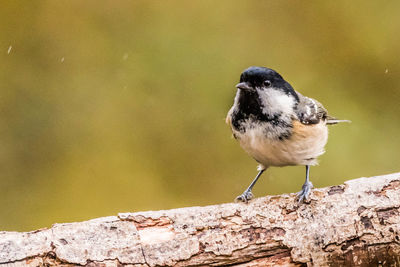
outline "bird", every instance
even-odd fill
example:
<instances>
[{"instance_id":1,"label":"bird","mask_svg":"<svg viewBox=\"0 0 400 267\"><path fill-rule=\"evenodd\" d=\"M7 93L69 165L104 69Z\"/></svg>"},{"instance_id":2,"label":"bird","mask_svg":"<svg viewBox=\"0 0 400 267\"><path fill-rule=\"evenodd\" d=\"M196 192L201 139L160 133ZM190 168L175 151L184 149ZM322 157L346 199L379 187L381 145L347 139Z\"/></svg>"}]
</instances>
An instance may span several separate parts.
<instances>
[{"instance_id":1,"label":"bird","mask_svg":"<svg viewBox=\"0 0 400 267\"><path fill-rule=\"evenodd\" d=\"M241 202L247 202L254 197L252 190L257 181L265 170L270 167L278 167L302 165L306 167L306 179L296 197L299 203L309 199L313 186L309 178L310 166L318 165L317 158L325 152L324 148L328 139L328 125L351 121L337 119L329 115L321 103L314 99L303 95L298 92L275 70L264 67L251 66L241 73L240 80L236 86L237 90L233 105L227 114L226 123L230 126L233 136L239 143L243 150L258 162L258 174L244 192L234 200Z\"/></svg>"}]
</instances>

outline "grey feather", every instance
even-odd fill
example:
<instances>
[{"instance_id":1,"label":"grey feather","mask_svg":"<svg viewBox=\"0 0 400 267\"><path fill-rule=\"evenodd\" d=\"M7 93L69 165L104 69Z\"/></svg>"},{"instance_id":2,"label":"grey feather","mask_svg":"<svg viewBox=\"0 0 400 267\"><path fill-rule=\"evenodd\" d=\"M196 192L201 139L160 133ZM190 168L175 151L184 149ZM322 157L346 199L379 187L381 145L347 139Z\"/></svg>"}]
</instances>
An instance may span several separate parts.
<instances>
[{"instance_id":1,"label":"grey feather","mask_svg":"<svg viewBox=\"0 0 400 267\"><path fill-rule=\"evenodd\" d=\"M329 125L331 125L344 122L348 123L352 123L351 122L350 120L341 120L335 119L331 118L333 119L329 119L325 122Z\"/></svg>"},{"instance_id":2,"label":"grey feather","mask_svg":"<svg viewBox=\"0 0 400 267\"><path fill-rule=\"evenodd\" d=\"M299 102L296 107L295 112L300 122L304 124L317 124L322 120L326 121L326 124L329 125L336 124L342 122L351 122L348 120L340 120L333 117L329 115L327 110L323 106L321 103L314 99L304 96L297 92L296 92L299 98Z\"/></svg>"}]
</instances>

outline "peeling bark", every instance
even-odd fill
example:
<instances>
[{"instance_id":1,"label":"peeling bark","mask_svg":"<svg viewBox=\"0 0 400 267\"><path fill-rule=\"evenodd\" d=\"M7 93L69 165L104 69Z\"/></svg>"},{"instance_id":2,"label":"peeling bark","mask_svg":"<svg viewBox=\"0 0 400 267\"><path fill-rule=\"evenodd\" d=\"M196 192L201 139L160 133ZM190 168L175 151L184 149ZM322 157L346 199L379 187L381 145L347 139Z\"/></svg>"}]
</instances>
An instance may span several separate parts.
<instances>
[{"instance_id":1,"label":"peeling bark","mask_svg":"<svg viewBox=\"0 0 400 267\"><path fill-rule=\"evenodd\" d=\"M23 233L15 232L0 232L0 265L15 266L74 266L78 265L97 266L119 266L123 265L138 266L247 266L400 266L400 172L389 175L351 180L342 185L313 190L310 201L300 205L296 203L294 194L258 198L247 204L241 203L231 203L213 206L184 208L172 210L129 213L82 222L63 224L54 224L52 228Z\"/></svg>"}]
</instances>

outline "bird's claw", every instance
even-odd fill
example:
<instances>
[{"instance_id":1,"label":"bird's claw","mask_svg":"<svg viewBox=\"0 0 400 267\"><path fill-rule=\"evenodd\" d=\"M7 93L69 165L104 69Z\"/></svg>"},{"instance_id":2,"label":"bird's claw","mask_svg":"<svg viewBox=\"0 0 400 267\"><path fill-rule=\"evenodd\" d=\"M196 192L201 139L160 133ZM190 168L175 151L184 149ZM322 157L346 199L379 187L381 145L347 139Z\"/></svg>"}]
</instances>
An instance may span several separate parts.
<instances>
[{"instance_id":1,"label":"bird's claw","mask_svg":"<svg viewBox=\"0 0 400 267\"><path fill-rule=\"evenodd\" d=\"M235 198L235 202L242 202L246 203L254 197L254 196L251 191L245 191L244 193Z\"/></svg>"},{"instance_id":2,"label":"bird's claw","mask_svg":"<svg viewBox=\"0 0 400 267\"><path fill-rule=\"evenodd\" d=\"M300 203L305 201L306 199L307 201L311 192L312 187L313 189L313 184L311 182L307 182L303 184L302 189L301 191L297 193L298 202Z\"/></svg>"}]
</instances>

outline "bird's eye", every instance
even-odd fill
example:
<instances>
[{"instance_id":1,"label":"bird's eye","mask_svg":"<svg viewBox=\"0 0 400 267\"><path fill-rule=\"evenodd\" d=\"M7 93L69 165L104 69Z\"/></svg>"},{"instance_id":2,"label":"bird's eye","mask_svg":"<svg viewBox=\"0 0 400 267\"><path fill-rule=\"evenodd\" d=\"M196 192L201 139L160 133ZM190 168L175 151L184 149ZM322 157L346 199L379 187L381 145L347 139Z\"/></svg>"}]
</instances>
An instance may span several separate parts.
<instances>
[{"instance_id":1,"label":"bird's eye","mask_svg":"<svg viewBox=\"0 0 400 267\"><path fill-rule=\"evenodd\" d=\"M271 85L271 81L270 80L266 80L265 79L264 84L266 87L270 87Z\"/></svg>"}]
</instances>

